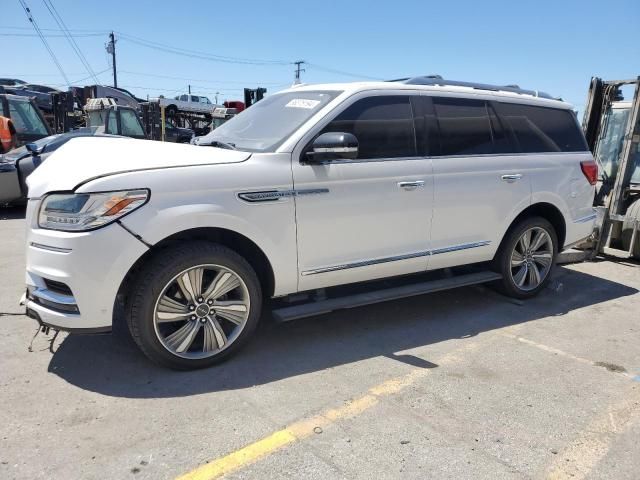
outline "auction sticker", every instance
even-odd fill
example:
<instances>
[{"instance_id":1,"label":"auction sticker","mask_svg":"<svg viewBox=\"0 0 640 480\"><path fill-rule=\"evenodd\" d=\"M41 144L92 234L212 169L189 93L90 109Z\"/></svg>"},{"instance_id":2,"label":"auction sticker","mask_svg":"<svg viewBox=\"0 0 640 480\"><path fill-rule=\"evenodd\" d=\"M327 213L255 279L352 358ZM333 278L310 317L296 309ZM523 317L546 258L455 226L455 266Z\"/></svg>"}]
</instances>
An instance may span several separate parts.
<instances>
[{"instance_id":1,"label":"auction sticker","mask_svg":"<svg viewBox=\"0 0 640 480\"><path fill-rule=\"evenodd\" d=\"M284 106L292 108L297 108L312 109L317 106L320 102L319 100L307 99L292 99Z\"/></svg>"}]
</instances>

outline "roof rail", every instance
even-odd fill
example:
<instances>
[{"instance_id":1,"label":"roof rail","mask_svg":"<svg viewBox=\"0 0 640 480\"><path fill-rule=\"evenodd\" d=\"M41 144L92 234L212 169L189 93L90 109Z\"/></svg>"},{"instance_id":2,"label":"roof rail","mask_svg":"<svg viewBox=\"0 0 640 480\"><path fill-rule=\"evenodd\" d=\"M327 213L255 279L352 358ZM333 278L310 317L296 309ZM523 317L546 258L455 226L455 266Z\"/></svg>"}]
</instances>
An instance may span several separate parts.
<instances>
[{"instance_id":1,"label":"roof rail","mask_svg":"<svg viewBox=\"0 0 640 480\"><path fill-rule=\"evenodd\" d=\"M441 75L428 75L426 76L420 76L404 78L390 81L401 82L405 84L418 85L449 86L454 86L467 87L479 90L496 91L503 91L537 97L551 99L557 99L547 93L535 90L528 90L520 88L518 85L503 85L505 86L487 84L443 79Z\"/></svg>"}]
</instances>

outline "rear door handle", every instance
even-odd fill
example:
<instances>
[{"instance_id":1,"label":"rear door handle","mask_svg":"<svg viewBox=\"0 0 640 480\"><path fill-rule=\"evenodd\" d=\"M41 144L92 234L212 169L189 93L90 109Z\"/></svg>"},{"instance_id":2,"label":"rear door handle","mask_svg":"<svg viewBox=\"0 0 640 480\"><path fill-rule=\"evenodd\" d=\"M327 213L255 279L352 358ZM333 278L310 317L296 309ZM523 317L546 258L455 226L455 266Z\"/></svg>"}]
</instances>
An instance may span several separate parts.
<instances>
[{"instance_id":1,"label":"rear door handle","mask_svg":"<svg viewBox=\"0 0 640 480\"><path fill-rule=\"evenodd\" d=\"M397 184L399 188L408 189L406 190L414 189L420 187L424 187L425 183L424 181L420 180L416 181L402 181L397 183Z\"/></svg>"},{"instance_id":2,"label":"rear door handle","mask_svg":"<svg viewBox=\"0 0 640 480\"><path fill-rule=\"evenodd\" d=\"M521 179L523 175L521 174L506 174L501 176L501 179L510 183L514 182Z\"/></svg>"}]
</instances>

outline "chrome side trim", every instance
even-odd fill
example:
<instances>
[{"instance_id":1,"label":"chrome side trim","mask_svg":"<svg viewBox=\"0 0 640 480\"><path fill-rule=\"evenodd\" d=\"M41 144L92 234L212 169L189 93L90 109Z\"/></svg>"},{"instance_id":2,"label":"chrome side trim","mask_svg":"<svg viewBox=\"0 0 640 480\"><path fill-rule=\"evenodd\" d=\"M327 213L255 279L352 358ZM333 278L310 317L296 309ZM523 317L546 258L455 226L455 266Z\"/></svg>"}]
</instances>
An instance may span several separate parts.
<instances>
[{"instance_id":1,"label":"chrome side trim","mask_svg":"<svg viewBox=\"0 0 640 480\"><path fill-rule=\"evenodd\" d=\"M330 189L322 188L317 189L286 190L256 191L258 192L242 192L237 194L239 198L250 203L264 202L277 201L283 198L317 194L328 193Z\"/></svg>"},{"instance_id":2,"label":"chrome side trim","mask_svg":"<svg viewBox=\"0 0 640 480\"><path fill-rule=\"evenodd\" d=\"M358 147L316 147L313 149L313 153L355 153L358 151Z\"/></svg>"},{"instance_id":3,"label":"chrome side trim","mask_svg":"<svg viewBox=\"0 0 640 480\"><path fill-rule=\"evenodd\" d=\"M417 252L403 255L388 257L332 266L314 269L301 272L302 276L312 275L348 269L374 265L404 260L422 257L447 253L489 245L492 241L482 241L457 245L431 250Z\"/></svg>"},{"instance_id":4,"label":"chrome side trim","mask_svg":"<svg viewBox=\"0 0 640 480\"><path fill-rule=\"evenodd\" d=\"M489 245L492 241L481 241L445 247L433 250L432 251L431 255L436 255L440 254L453 252L467 249L476 248Z\"/></svg>"},{"instance_id":5,"label":"chrome side trim","mask_svg":"<svg viewBox=\"0 0 640 480\"><path fill-rule=\"evenodd\" d=\"M575 222L572 223L584 223L588 222L597 218L597 214L595 213L594 213L583 217L573 221Z\"/></svg>"},{"instance_id":6,"label":"chrome side trim","mask_svg":"<svg viewBox=\"0 0 640 480\"><path fill-rule=\"evenodd\" d=\"M67 248L51 246L38 243L34 242L31 242L30 245L31 247L43 250L52 251L52 252L68 254L73 250L71 248Z\"/></svg>"}]
</instances>

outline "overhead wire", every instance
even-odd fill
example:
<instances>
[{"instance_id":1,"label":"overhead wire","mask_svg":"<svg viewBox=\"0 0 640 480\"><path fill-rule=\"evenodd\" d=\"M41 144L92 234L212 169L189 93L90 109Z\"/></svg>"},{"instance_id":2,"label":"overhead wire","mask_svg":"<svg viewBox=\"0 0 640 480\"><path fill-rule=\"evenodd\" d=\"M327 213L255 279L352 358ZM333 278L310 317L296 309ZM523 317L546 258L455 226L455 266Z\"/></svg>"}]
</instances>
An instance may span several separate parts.
<instances>
[{"instance_id":1,"label":"overhead wire","mask_svg":"<svg viewBox=\"0 0 640 480\"><path fill-rule=\"evenodd\" d=\"M369 76L355 73L348 72L312 63L304 62L309 67L314 68L317 70L323 71L334 74L356 78L360 78L379 81L379 80L383 80L382 78Z\"/></svg>"},{"instance_id":2,"label":"overhead wire","mask_svg":"<svg viewBox=\"0 0 640 480\"><path fill-rule=\"evenodd\" d=\"M117 33L120 38L138 45L168 53L204 60L226 63L254 65L260 65L264 66L271 65L287 65L293 63L288 61L280 60L260 59L237 57L225 56L175 47L157 42L144 39L118 31Z\"/></svg>"},{"instance_id":3,"label":"overhead wire","mask_svg":"<svg viewBox=\"0 0 640 480\"><path fill-rule=\"evenodd\" d=\"M94 71L70 32L59 13L51 1L52 0L41 0L57 24L62 30L65 35L68 42L92 78L98 83L98 79Z\"/></svg>"},{"instance_id":4,"label":"overhead wire","mask_svg":"<svg viewBox=\"0 0 640 480\"><path fill-rule=\"evenodd\" d=\"M37 34L23 33L8 33L2 32L4 33L0 33L0 36L7 37L41 37ZM73 34L77 37L94 37L103 36L103 33L88 33L84 34ZM67 37L63 34L42 34L46 38L58 38Z\"/></svg>"},{"instance_id":5,"label":"overhead wire","mask_svg":"<svg viewBox=\"0 0 640 480\"><path fill-rule=\"evenodd\" d=\"M38 26L32 13L25 0L19 0L20 5L22 6L28 19L39 36L44 45L55 64L63 77L68 86L70 86L70 83L60 63Z\"/></svg>"}]
</instances>

